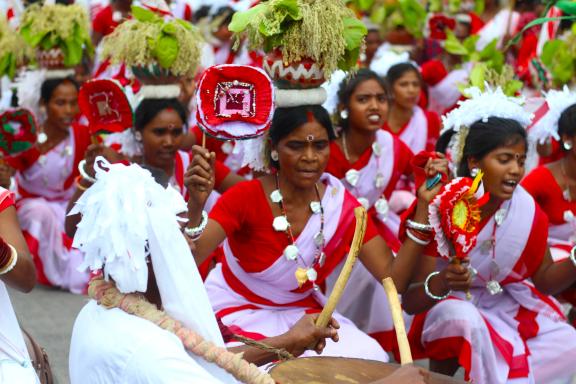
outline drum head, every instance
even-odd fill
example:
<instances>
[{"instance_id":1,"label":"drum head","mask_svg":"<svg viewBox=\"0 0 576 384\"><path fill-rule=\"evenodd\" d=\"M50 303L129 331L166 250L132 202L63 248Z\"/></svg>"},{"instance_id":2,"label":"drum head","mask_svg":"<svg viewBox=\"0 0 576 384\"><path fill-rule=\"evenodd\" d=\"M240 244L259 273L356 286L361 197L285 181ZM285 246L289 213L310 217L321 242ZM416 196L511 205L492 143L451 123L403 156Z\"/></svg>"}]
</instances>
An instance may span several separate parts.
<instances>
[{"instance_id":1,"label":"drum head","mask_svg":"<svg viewBox=\"0 0 576 384\"><path fill-rule=\"evenodd\" d=\"M270 374L277 384L366 384L387 377L401 366L398 365L369 360L348 358L330 357L310 357L306 358L300 358L280 363L270 370ZM461 384L465 382L463 381L442 375L430 373L429 384Z\"/></svg>"}]
</instances>

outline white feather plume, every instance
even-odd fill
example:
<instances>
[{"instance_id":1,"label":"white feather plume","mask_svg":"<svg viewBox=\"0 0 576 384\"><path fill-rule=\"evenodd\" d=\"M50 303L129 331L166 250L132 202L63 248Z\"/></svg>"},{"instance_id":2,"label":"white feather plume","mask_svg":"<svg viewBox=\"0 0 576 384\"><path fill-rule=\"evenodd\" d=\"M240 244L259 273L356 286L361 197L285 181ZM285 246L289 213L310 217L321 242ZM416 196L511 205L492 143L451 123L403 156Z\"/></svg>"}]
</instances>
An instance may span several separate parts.
<instances>
[{"instance_id":1,"label":"white feather plume","mask_svg":"<svg viewBox=\"0 0 576 384\"><path fill-rule=\"evenodd\" d=\"M549 138L552 137L556 140L560 140L560 137L558 133L558 124L561 114L569 107L576 104L576 92L571 91L565 84L562 90L551 90L546 93L545 97L548 108L548 112L530 128L529 133L530 137L534 140L543 143Z\"/></svg>"}]
</instances>

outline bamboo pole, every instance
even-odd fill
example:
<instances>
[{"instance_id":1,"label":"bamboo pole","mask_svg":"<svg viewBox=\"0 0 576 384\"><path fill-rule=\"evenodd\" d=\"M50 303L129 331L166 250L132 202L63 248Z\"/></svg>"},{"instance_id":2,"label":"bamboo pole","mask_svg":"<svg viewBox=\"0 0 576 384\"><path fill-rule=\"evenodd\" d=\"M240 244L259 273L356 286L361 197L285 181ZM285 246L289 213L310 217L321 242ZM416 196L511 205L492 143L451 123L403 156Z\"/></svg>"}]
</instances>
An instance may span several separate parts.
<instances>
[{"instance_id":1,"label":"bamboo pole","mask_svg":"<svg viewBox=\"0 0 576 384\"><path fill-rule=\"evenodd\" d=\"M393 281L389 276L382 281L387 296L390 308L399 348L401 365L411 364L413 361L407 335L403 318L401 304L400 304L397 291Z\"/></svg>"},{"instance_id":2,"label":"bamboo pole","mask_svg":"<svg viewBox=\"0 0 576 384\"><path fill-rule=\"evenodd\" d=\"M346 286L362 245L366 229L367 219L367 214L365 209L361 206L355 208L354 213L356 220L356 225L351 247L345 264L336 282L333 290L316 322L316 326L320 328L326 327L329 323L333 313L336 308Z\"/></svg>"}]
</instances>

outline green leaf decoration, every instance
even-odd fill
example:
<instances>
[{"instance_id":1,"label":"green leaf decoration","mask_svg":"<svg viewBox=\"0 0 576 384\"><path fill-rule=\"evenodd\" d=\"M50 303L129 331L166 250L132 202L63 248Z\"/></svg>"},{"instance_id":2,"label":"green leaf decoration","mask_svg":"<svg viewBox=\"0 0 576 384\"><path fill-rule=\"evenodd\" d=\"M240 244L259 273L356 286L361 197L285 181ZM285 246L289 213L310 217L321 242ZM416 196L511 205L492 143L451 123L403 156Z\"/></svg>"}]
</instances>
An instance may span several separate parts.
<instances>
[{"instance_id":1,"label":"green leaf decoration","mask_svg":"<svg viewBox=\"0 0 576 384\"><path fill-rule=\"evenodd\" d=\"M443 5L442 0L430 0L428 4L429 4L429 11L433 13L442 12L443 9Z\"/></svg>"},{"instance_id":2,"label":"green leaf decoration","mask_svg":"<svg viewBox=\"0 0 576 384\"><path fill-rule=\"evenodd\" d=\"M265 10L265 4L259 4L244 12L236 12L233 16L228 28L231 32L238 33L245 31L248 25L257 15Z\"/></svg>"},{"instance_id":3,"label":"green leaf decoration","mask_svg":"<svg viewBox=\"0 0 576 384\"><path fill-rule=\"evenodd\" d=\"M555 6L561 10L564 14L575 16L576 14L576 2L568 0L561 0L556 2Z\"/></svg>"},{"instance_id":4,"label":"green leaf decoration","mask_svg":"<svg viewBox=\"0 0 576 384\"><path fill-rule=\"evenodd\" d=\"M384 23L385 20L387 16L387 11L385 7L378 7L372 13L370 17L370 19L373 23L380 24Z\"/></svg>"},{"instance_id":5,"label":"green leaf decoration","mask_svg":"<svg viewBox=\"0 0 576 384\"><path fill-rule=\"evenodd\" d=\"M523 35L525 31L535 26L543 24L549 21L566 20L576 20L576 16L563 16L559 17L543 17L536 19L529 23L509 41L507 45L504 49L506 51L509 47L518 43Z\"/></svg>"},{"instance_id":6,"label":"green leaf decoration","mask_svg":"<svg viewBox=\"0 0 576 384\"><path fill-rule=\"evenodd\" d=\"M176 59L178 55L178 43L177 39L173 36L169 35L163 35L158 38L155 45L154 54L157 60L159 65L164 68L170 68Z\"/></svg>"},{"instance_id":7,"label":"green leaf decoration","mask_svg":"<svg viewBox=\"0 0 576 384\"><path fill-rule=\"evenodd\" d=\"M479 15L480 15L484 12L485 8L485 0L475 0L474 3L474 12Z\"/></svg>"},{"instance_id":8,"label":"green leaf decoration","mask_svg":"<svg viewBox=\"0 0 576 384\"><path fill-rule=\"evenodd\" d=\"M453 14L459 12L460 10L461 4L461 0L449 0L448 5L448 11Z\"/></svg>"},{"instance_id":9,"label":"green leaf decoration","mask_svg":"<svg viewBox=\"0 0 576 384\"><path fill-rule=\"evenodd\" d=\"M162 22L162 18L152 11L138 6L133 6L131 7L132 15L136 20L143 22Z\"/></svg>"},{"instance_id":10,"label":"green leaf decoration","mask_svg":"<svg viewBox=\"0 0 576 384\"><path fill-rule=\"evenodd\" d=\"M363 22L354 17L348 17L343 19L344 29L344 34L343 34L346 44L346 50L352 50L358 48L362 45L364 37L367 33L367 29Z\"/></svg>"},{"instance_id":11,"label":"green leaf decoration","mask_svg":"<svg viewBox=\"0 0 576 384\"><path fill-rule=\"evenodd\" d=\"M470 73L469 79L470 83L471 86L475 86L482 90L484 90L484 86L486 78L487 65L484 63L479 63L474 66Z\"/></svg>"},{"instance_id":12,"label":"green leaf decoration","mask_svg":"<svg viewBox=\"0 0 576 384\"><path fill-rule=\"evenodd\" d=\"M423 34L423 29L427 15L426 9L424 7L418 0L398 0L401 12L404 17L403 25L410 31L410 33L416 37L421 37Z\"/></svg>"},{"instance_id":13,"label":"green leaf decoration","mask_svg":"<svg viewBox=\"0 0 576 384\"><path fill-rule=\"evenodd\" d=\"M175 24L171 23L166 23L162 28L162 32L169 35L175 36L177 32L177 28Z\"/></svg>"},{"instance_id":14,"label":"green leaf decoration","mask_svg":"<svg viewBox=\"0 0 576 384\"><path fill-rule=\"evenodd\" d=\"M73 66L82 61L82 57L83 50L81 45L76 41L72 40L65 41L65 51L64 64L67 66Z\"/></svg>"},{"instance_id":15,"label":"green leaf decoration","mask_svg":"<svg viewBox=\"0 0 576 384\"><path fill-rule=\"evenodd\" d=\"M449 53L453 55L463 56L469 53L465 46L458 40L452 31L447 31L447 37L445 41L445 50Z\"/></svg>"},{"instance_id":16,"label":"green leaf decoration","mask_svg":"<svg viewBox=\"0 0 576 384\"><path fill-rule=\"evenodd\" d=\"M570 82L574 76L574 70L575 62L567 43L561 40L550 40L544 45L541 57L542 62L551 73L555 83L559 85L565 84Z\"/></svg>"}]
</instances>

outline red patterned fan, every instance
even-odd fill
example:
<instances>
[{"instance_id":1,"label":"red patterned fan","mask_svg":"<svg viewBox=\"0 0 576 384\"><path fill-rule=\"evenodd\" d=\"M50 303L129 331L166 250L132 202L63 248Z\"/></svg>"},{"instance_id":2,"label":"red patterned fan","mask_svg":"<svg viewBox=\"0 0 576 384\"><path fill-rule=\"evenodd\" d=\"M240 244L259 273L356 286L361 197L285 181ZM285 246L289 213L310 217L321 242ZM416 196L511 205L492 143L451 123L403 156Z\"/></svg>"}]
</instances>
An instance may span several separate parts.
<instances>
[{"instance_id":1,"label":"red patterned fan","mask_svg":"<svg viewBox=\"0 0 576 384\"><path fill-rule=\"evenodd\" d=\"M33 147L37 139L37 124L32 113L25 109L8 110L0 115L0 153L2 157L13 157Z\"/></svg>"},{"instance_id":2,"label":"red patterned fan","mask_svg":"<svg viewBox=\"0 0 576 384\"><path fill-rule=\"evenodd\" d=\"M254 67L235 65L221 65L208 68L202 76L199 83L197 95L197 120L201 128L209 135L222 140L234 139L238 140L254 138L261 135L269 126L272 120L274 101L274 89L270 79L263 70Z\"/></svg>"},{"instance_id":3,"label":"red patterned fan","mask_svg":"<svg viewBox=\"0 0 576 384\"><path fill-rule=\"evenodd\" d=\"M99 79L86 82L81 88L79 94L79 106L82 114L86 116L89 122L90 132L93 136L102 133L118 133L123 131L132 127L133 123L133 115L131 106L120 84L114 80L104 79Z\"/></svg>"}]
</instances>

